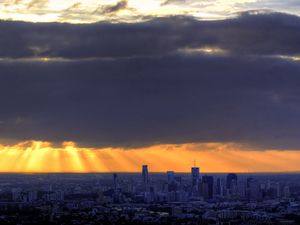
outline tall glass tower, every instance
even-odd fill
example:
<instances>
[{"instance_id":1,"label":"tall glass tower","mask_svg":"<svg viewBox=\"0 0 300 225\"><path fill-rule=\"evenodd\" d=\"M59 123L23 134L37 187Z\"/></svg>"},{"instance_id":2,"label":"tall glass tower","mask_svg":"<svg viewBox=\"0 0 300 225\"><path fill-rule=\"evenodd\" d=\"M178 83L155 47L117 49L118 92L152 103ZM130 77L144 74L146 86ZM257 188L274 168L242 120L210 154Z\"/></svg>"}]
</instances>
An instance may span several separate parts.
<instances>
[{"instance_id":1,"label":"tall glass tower","mask_svg":"<svg viewBox=\"0 0 300 225\"><path fill-rule=\"evenodd\" d=\"M193 186L197 186L199 183L200 175L200 171L199 167L192 167L191 169L192 185Z\"/></svg>"},{"instance_id":2,"label":"tall glass tower","mask_svg":"<svg viewBox=\"0 0 300 225\"><path fill-rule=\"evenodd\" d=\"M149 180L148 175L148 166L147 165L143 165L142 168L142 173L143 183L146 188L148 184L148 178Z\"/></svg>"}]
</instances>

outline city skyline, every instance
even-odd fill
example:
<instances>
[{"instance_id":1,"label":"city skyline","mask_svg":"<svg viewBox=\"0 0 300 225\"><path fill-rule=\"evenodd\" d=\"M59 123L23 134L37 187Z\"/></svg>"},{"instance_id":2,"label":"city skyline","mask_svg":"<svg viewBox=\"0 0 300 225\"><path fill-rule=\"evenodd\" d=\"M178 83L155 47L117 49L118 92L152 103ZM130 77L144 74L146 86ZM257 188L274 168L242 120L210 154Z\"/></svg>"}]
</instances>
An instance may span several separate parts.
<instances>
[{"instance_id":1,"label":"city skyline","mask_svg":"<svg viewBox=\"0 0 300 225\"><path fill-rule=\"evenodd\" d=\"M299 174L293 174L204 174L200 168L194 165L190 169L188 174L177 173L173 171L168 171L164 173L152 173L146 164L140 166L140 172L135 174L121 173L89 174L9 174L0 174L0 209L1 215L0 224L17 224L21 223L30 224L90 224L149 224L153 225L180 224L204 225L226 223L251 225L252 224L297 225L300 220L300 202L299 195L300 191Z\"/></svg>"}]
</instances>

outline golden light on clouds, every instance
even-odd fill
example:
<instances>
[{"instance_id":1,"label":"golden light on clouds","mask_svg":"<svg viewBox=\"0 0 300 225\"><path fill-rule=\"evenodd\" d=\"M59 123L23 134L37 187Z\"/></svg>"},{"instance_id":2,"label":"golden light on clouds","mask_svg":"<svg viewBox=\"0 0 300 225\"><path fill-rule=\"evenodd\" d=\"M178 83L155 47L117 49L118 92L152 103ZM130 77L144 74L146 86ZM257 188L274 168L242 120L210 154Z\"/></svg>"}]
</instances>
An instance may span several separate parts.
<instances>
[{"instance_id":1,"label":"golden light on clouds","mask_svg":"<svg viewBox=\"0 0 300 225\"><path fill-rule=\"evenodd\" d=\"M53 147L49 142L42 142L34 141L32 142L25 142L10 146L0 146L0 172L87 172L110 172L114 171L129 172L139 172L142 164L148 164L151 171L162 172L169 170L173 170L179 172L189 172L192 165L195 159L203 172L268 172L272 171L277 172L300 171L299 159L300 155L300 151L278 151L274 150L260 151L255 151L244 149L238 145L232 144L209 143L205 144L160 145L137 149L105 148L100 149L84 148L79 148L72 142L64 142L61 147Z\"/></svg>"},{"instance_id":2,"label":"golden light on clouds","mask_svg":"<svg viewBox=\"0 0 300 225\"><path fill-rule=\"evenodd\" d=\"M227 55L228 53L229 52L224 49L223 49L215 47L204 47L200 48L185 48L179 49L179 53L180 52L187 54L195 54L212 55Z\"/></svg>"},{"instance_id":3,"label":"golden light on clouds","mask_svg":"<svg viewBox=\"0 0 300 225\"><path fill-rule=\"evenodd\" d=\"M296 62L300 62L300 55L278 55L274 57L278 58L283 59Z\"/></svg>"},{"instance_id":4,"label":"golden light on clouds","mask_svg":"<svg viewBox=\"0 0 300 225\"><path fill-rule=\"evenodd\" d=\"M261 3L259 0L206 0L199 1L195 0L87 0L83 1L77 0L16 0L3 0L0 4L0 19L19 20L37 22L54 22L52 21L75 23L90 23L104 20L115 21L123 21L132 22L141 20L148 17L179 15L188 15L206 20L214 20L223 19L234 16L243 11L253 10L257 10ZM292 7L289 2L278 4L270 2L269 4L263 5L263 9L275 11L282 11L282 6L286 6L286 11L296 14L300 14L296 7ZM99 9L107 7L113 7L113 12L108 14ZM122 1L125 2L125 6L120 9L114 7Z\"/></svg>"}]
</instances>

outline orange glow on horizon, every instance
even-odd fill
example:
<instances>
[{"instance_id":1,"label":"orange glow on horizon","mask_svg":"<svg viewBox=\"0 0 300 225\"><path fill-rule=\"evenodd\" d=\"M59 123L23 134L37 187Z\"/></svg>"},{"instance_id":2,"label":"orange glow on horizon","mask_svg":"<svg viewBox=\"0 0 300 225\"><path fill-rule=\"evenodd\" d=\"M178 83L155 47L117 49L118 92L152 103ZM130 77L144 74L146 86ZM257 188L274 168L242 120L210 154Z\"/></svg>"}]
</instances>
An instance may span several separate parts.
<instances>
[{"instance_id":1,"label":"orange glow on horizon","mask_svg":"<svg viewBox=\"0 0 300 225\"><path fill-rule=\"evenodd\" d=\"M53 147L49 142L30 141L11 146L6 146L0 145L0 172L42 173L45 172L78 172L82 173L89 172L139 172L142 164L148 164L151 172L164 172L168 170L173 170L179 172L189 172L195 159L202 172L291 172L300 171L299 159L300 157L300 151L284 151L274 150L258 151L243 149L240 145L216 143L196 144L168 145L159 145L136 149L107 148L97 149L76 147L75 143L71 142L64 142L61 147Z\"/></svg>"}]
</instances>

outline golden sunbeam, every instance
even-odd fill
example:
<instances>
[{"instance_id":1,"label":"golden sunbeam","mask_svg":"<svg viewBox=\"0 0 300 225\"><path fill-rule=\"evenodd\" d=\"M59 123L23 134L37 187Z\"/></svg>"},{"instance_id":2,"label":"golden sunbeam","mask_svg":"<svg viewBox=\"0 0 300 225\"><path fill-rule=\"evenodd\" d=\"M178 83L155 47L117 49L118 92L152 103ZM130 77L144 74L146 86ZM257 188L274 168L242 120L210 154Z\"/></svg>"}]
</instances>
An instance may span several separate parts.
<instances>
[{"instance_id":1,"label":"golden sunbeam","mask_svg":"<svg viewBox=\"0 0 300 225\"><path fill-rule=\"evenodd\" d=\"M78 172L82 173L91 172L111 172L115 171L124 172L139 172L141 164L148 164L152 172L162 172L172 169L179 172L189 172L190 168L195 160L204 172L227 172L231 171L240 172L285 172L300 171L300 166L297 159L300 157L300 151L281 151L277 150L257 151L244 149L238 145L217 143L197 144L167 145L159 145L148 147L135 149L107 148L98 149L77 147L74 142L64 142L61 147L53 147L50 143L46 142L33 141L20 143L12 146L0 146L0 172L36 172L40 173L49 172Z\"/></svg>"}]
</instances>

